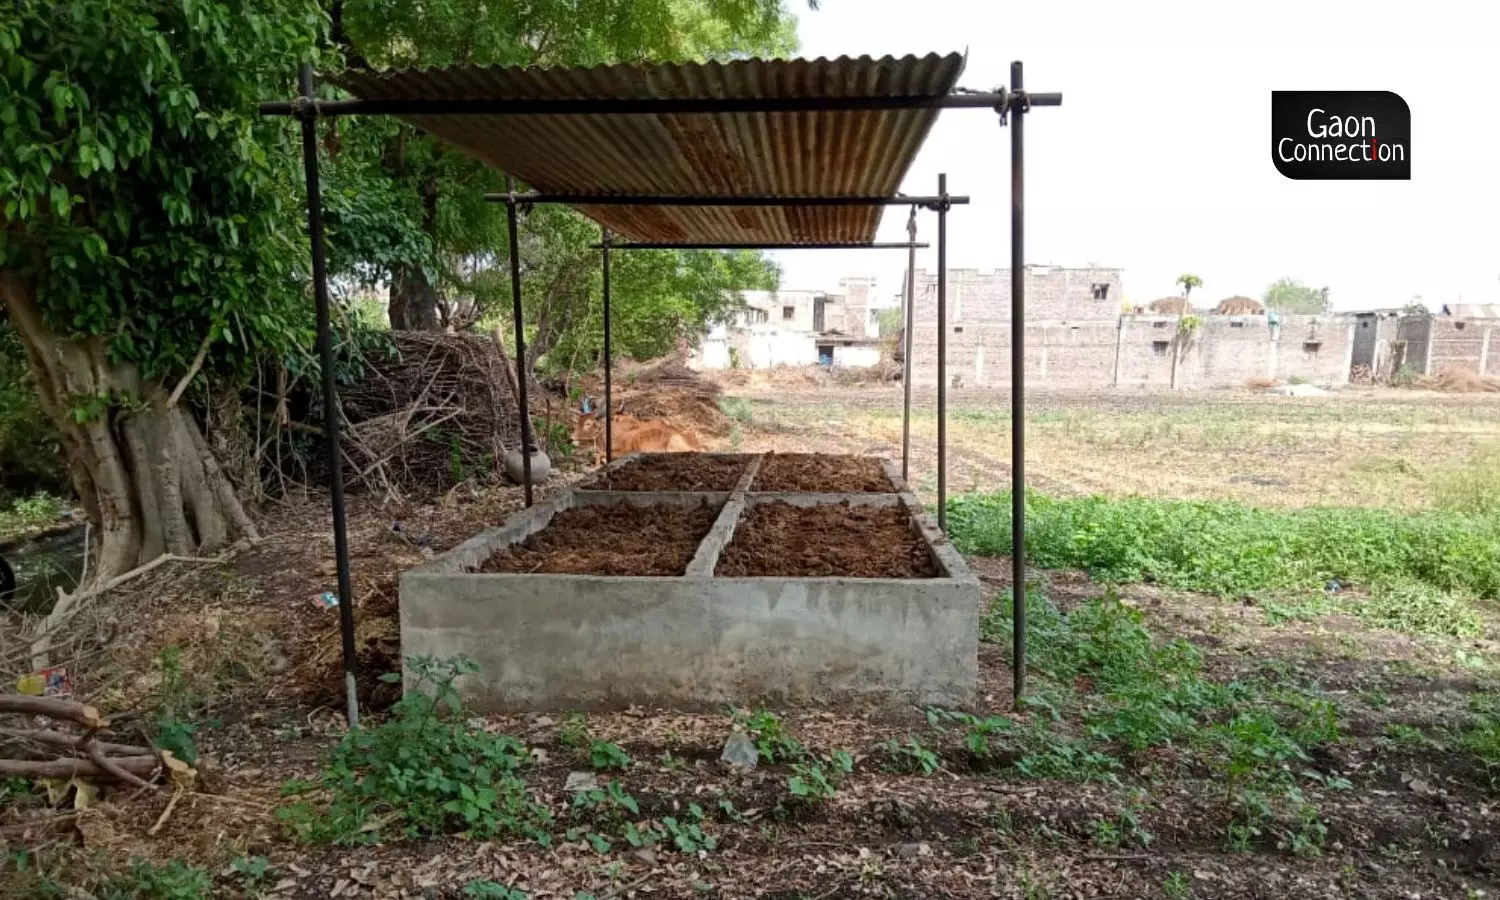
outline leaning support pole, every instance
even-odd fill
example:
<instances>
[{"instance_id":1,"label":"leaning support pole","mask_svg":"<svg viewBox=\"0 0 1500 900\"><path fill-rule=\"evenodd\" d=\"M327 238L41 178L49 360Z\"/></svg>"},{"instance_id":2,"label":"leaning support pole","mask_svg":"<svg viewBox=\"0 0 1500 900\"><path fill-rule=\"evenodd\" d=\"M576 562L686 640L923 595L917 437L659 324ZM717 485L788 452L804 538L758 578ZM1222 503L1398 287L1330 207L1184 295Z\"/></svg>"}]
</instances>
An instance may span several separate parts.
<instances>
[{"instance_id":1,"label":"leaning support pole","mask_svg":"<svg viewBox=\"0 0 1500 900\"><path fill-rule=\"evenodd\" d=\"M605 406L605 457L606 463L612 462L612 419L613 415L612 400L612 349L610 252L612 240L611 233L607 227L602 229L601 251L602 256L603 340Z\"/></svg>"},{"instance_id":2,"label":"leaning support pole","mask_svg":"<svg viewBox=\"0 0 1500 900\"><path fill-rule=\"evenodd\" d=\"M531 458L534 448L528 401L528 384L523 315L519 249L517 204L513 180L507 176L507 189L509 197L507 204L507 214L513 306L514 335L516 347L515 357L518 391L517 399L521 433L521 449L525 507L533 506L533 492Z\"/></svg>"},{"instance_id":3,"label":"leaning support pole","mask_svg":"<svg viewBox=\"0 0 1500 900\"><path fill-rule=\"evenodd\" d=\"M947 332L946 309L946 226L947 204L941 201L937 204L938 222L937 257L937 369L938 378L937 399L937 504L939 529L946 534L946 453L947 433L946 424L947 381L946 358ZM946 174L939 174L938 190L939 196L946 196Z\"/></svg>"},{"instance_id":4,"label":"leaning support pole","mask_svg":"<svg viewBox=\"0 0 1500 900\"><path fill-rule=\"evenodd\" d=\"M317 109L313 101L313 74L311 65L304 62L299 69L300 115L307 199L317 336L322 382L324 421L330 465L330 483L339 602L339 615L348 725L352 729L359 727L356 652L343 474L339 432L340 428L327 278L317 141Z\"/></svg>"},{"instance_id":5,"label":"leaning support pole","mask_svg":"<svg viewBox=\"0 0 1500 900\"><path fill-rule=\"evenodd\" d=\"M914 277L916 254L916 222L917 206L912 206L907 228L909 242L913 245L909 250L905 300L903 364L903 418L902 441L902 480L909 483L911 386L914 310Z\"/></svg>"},{"instance_id":6,"label":"leaning support pole","mask_svg":"<svg viewBox=\"0 0 1500 900\"><path fill-rule=\"evenodd\" d=\"M1016 60L1011 67L1010 92L1011 183L1012 403L1012 479L1013 645L1013 698L1019 704L1024 693L1026 673L1026 616L1027 612L1025 542L1025 331L1024 208L1024 121L1029 105L1024 94L1022 63Z\"/></svg>"}]
</instances>

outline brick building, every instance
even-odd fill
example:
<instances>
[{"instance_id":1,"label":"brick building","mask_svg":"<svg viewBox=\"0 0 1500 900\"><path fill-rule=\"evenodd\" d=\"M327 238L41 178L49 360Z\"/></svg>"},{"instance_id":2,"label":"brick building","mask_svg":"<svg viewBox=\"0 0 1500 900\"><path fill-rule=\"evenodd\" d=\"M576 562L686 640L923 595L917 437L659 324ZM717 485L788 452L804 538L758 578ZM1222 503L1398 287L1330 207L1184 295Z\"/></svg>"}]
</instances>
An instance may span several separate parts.
<instances>
[{"instance_id":1,"label":"brick building","mask_svg":"<svg viewBox=\"0 0 1500 900\"><path fill-rule=\"evenodd\" d=\"M1243 386L1250 379L1296 379L1333 387L1348 382L1354 341L1355 323L1345 316L1223 316L1200 314L1197 331L1179 336L1177 316L1122 314L1122 273L1119 269L1027 266L1025 370L1029 384L1059 388L1148 387L1187 389ZM957 269L948 274L948 374L952 386L1009 386L1011 378L1010 271ZM915 278L913 384L936 385L936 273L918 269Z\"/></svg>"}]
</instances>

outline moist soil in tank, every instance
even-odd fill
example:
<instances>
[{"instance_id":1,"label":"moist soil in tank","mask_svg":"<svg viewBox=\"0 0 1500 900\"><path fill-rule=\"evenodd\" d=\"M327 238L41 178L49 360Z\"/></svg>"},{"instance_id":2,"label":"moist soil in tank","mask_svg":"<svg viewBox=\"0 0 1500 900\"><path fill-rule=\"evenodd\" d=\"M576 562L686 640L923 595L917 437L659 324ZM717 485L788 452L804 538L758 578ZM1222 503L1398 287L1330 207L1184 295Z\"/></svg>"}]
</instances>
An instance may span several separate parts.
<instances>
[{"instance_id":1,"label":"moist soil in tank","mask_svg":"<svg viewBox=\"0 0 1500 900\"><path fill-rule=\"evenodd\" d=\"M622 502L614 505L573 507L555 514L546 527L517 544L501 549L480 565L478 571L490 573L533 573L626 576L682 576L718 515L719 507L705 502L691 508L665 505L638 507Z\"/></svg>"},{"instance_id":2,"label":"moist soil in tank","mask_svg":"<svg viewBox=\"0 0 1500 900\"><path fill-rule=\"evenodd\" d=\"M850 455L809 454L790 453L785 454L767 453L750 489L759 492L887 493L895 493L896 489L884 471L879 459Z\"/></svg>"},{"instance_id":3,"label":"moist soil in tank","mask_svg":"<svg viewBox=\"0 0 1500 900\"><path fill-rule=\"evenodd\" d=\"M747 457L710 456L697 453L665 453L635 460L614 471L605 474L589 489L638 492L728 492L735 488L747 462Z\"/></svg>"},{"instance_id":4,"label":"moist soil in tank","mask_svg":"<svg viewBox=\"0 0 1500 900\"><path fill-rule=\"evenodd\" d=\"M843 503L802 508L778 501L749 507L735 529L732 540L722 553L715 574L720 577L848 577L906 579L938 577L940 573L928 547L913 529L908 513L901 507L865 507Z\"/></svg>"}]
</instances>

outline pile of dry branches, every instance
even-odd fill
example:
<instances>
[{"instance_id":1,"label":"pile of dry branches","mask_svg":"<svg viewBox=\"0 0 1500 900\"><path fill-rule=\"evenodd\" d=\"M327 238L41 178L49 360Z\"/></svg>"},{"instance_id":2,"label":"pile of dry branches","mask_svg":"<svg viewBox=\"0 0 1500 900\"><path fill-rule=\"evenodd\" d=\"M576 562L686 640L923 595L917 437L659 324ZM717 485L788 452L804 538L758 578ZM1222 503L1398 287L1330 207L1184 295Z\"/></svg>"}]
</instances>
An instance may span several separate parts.
<instances>
[{"instance_id":1,"label":"pile of dry branches","mask_svg":"<svg viewBox=\"0 0 1500 900\"><path fill-rule=\"evenodd\" d=\"M190 767L169 752L140 746L107 742L100 739L100 735L107 732L110 723L94 707L68 699L0 693L0 714L45 718L49 723L42 727L0 727L0 778L61 779L84 778L119 782L138 787L149 787L154 776L164 773L179 775L191 773Z\"/></svg>"},{"instance_id":2,"label":"pile of dry branches","mask_svg":"<svg viewBox=\"0 0 1500 900\"><path fill-rule=\"evenodd\" d=\"M519 446L520 425L506 361L491 340L479 335L392 331L393 352L388 356L366 355L361 379L340 389L343 424L342 443L348 481L399 499L408 491L437 491L469 478L484 477L495 472L506 450Z\"/></svg>"},{"instance_id":3,"label":"pile of dry branches","mask_svg":"<svg viewBox=\"0 0 1500 900\"><path fill-rule=\"evenodd\" d=\"M622 411L643 419L668 421L677 427L690 429L699 435L722 435L728 432L730 421L717 404L723 391L720 386L688 368L684 354L678 353L644 365L637 366L626 364L613 376L613 392L616 411ZM591 379L591 391L597 391L596 398L602 403L602 379Z\"/></svg>"}]
</instances>

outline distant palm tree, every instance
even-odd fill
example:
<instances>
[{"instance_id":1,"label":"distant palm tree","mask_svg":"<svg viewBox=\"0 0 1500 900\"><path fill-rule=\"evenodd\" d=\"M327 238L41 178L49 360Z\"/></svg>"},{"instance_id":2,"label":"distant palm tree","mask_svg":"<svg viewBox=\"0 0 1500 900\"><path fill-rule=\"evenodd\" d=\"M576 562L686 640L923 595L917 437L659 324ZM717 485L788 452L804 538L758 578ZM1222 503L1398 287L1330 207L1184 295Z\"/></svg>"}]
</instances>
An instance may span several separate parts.
<instances>
[{"instance_id":1,"label":"distant palm tree","mask_svg":"<svg viewBox=\"0 0 1500 900\"><path fill-rule=\"evenodd\" d=\"M1180 285L1183 290L1183 296L1185 299L1189 297L1192 290L1202 286L1203 282L1199 276L1192 274L1183 274L1176 280L1176 284Z\"/></svg>"}]
</instances>

